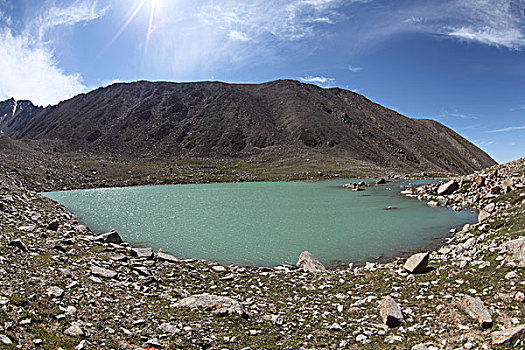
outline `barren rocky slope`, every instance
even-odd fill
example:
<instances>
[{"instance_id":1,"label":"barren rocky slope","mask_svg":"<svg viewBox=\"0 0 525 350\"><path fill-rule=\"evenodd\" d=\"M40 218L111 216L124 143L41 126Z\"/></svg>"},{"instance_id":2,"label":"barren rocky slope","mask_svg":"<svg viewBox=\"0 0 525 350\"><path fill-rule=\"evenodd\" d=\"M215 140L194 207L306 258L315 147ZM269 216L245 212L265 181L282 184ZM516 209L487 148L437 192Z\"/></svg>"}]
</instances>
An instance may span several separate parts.
<instances>
[{"instance_id":1,"label":"barren rocky slope","mask_svg":"<svg viewBox=\"0 0 525 350\"><path fill-rule=\"evenodd\" d=\"M7 134L15 138L44 139L65 141L66 151L81 150L85 153L123 155L138 157L193 157L249 159L254 156L285 156L306 159L310 154L358 164L365 163L368 168L399 169L410 172L428 172L467 173L494 165L494 161L481 150L451 130L434 121L410 119L370 101L358 94L340 89L323 89L316 86L288 80L282 80L256 85L235 85L216 82L187 83L143 82L116 84L81 95L33 114L30 118L7 129Z\"/></svg>"},{"instance_id":2,"label":"barren rocky slope","mask_svg":"<svg viewBox=\"0 0 525 350\"><path fill-rule=\"evenodd\" d=\"M119 241L116 234L98 236L82 225L64 208L27 189L32 187L31 172L18 173L3 163L0 178L0 347L32 349L135 349L139 348L188 349L312 349L488 349L500 342L520 348L524 346L524 325L525 207L525 158L456 179L456 185L405 190L407 194L453 207L464 206L482 209L480 223L467 226L452 235L447 245L430 254L429 268L420 274L410 274L403 268L404 258L385 264L374 263L333 271L309 273L288 265L272 269L216 265L210 262L178 259L165 253L131 247ZM479 297L482 304L478 314L491 320L482 325L465 302ZM392 317L384 321L379 306L384 299L383 307ZM392 318L400 313L404 322L392 322ZM42 182L54 180L54 174L40 178ZM400 308L392 311L394 301Z\"/></svg>"}]
</instances>

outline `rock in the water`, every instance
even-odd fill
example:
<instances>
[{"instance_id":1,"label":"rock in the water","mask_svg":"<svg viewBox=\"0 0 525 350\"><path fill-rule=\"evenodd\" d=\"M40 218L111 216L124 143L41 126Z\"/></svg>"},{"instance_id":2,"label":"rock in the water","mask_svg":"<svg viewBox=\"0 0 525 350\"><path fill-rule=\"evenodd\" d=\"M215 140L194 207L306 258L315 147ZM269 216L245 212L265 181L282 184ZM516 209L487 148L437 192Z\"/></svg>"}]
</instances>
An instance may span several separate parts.
<instances>
[{"instance_id":1,"label":"rock in the water","mask_svg":"<svg viewBox=\"0 0 525 350\"><path fill-rule=\"evenodd\" d=\"M64 292L64 290L58 287L54 286L47 288L47 295L53 298L59 298L63 296Z\"/></svg>"},{"instance_id":2,"label":"rock in the water","mask_svg":"<svg viewBox=\"0 0 525 350\"><path fill-rule=\"evenodd\" d=\"M132 248L131 250L131 254L136 257L139 258L144 258L149 259L153 258L154 254L152 250L152 248Z\"/></svg>"},{"instance_id":3,"label":"rock in the water","mask_svg":"<svg viewBox=\"0 0 525 350\"><path fill-rule=\"evenodd\" d=\"M508 254L507 261L511 261L517 264L517 266L521 268L525 268L525 237L521 237L510 241L505 244Z\"/></svg>"},{"instance_id":4,"label":"rock in the water","mask_svg":"<svg viewBox=\"0 0 525 350\"><path fill-rule=\"evenodd\" d=\"M380 310L380 314L384 323L390 327L396 327L400 325L405 323L405 321L399 305L391 296L386 296L381 303Z\"/></svg>"},{"instance_id":5,"label":"rock in the water","mask_svg":"<svg viewBox=\"0 0 525 350\"><path fill-rule=\"evenodd\" d=\"M244 309L240 303L228 297L212 295L213 294L204 293L202 294L189 296L181 300L173 306L180 307L203 307L211 309L215 313L220 315L231 314L245 315Z\"/></svg>"},{"instance_id":6,"label":"rock in the water","mask_svg":"<svg viewBox=\"0 0 525 350\"><path fill-rule=\"evenodd\" d=\"M383 178L380 179L375 182L375 183L379 185L380 184L385 184L386 182L387 181Z\"/></svg>"},{"instance_id":7,"label":"rock in the water","mask_svg":"<svg viewBox=\"0 0 525 350\"><path fill-rule=\"evenodd\" d=\"M482 327L486 329L492 327L492 317L488 310L485 306L480 298L467 295L465 295L461 302L461 308L473 318L475 318L479 322Z\"/></svg>"},{"instance_id":8,"label":"rock in the water","mask_svg":"<svg viewBox=\"0 0 525 350\"><path fill-rule=\"evenodd\" d=\"M455 180L451 180L444 184L443 184L438 188L437 193L439 195L447 195L451 194L459 188L459 185L457 181Z\"/></svg>"},{"instance_id":9,"label":"rock in the water","mask_svg":"<svg viewBox=\"0 0 525 350\"><path fill-rule=\"evenodd\" d=\"M92 266L90 269L91 273L92 274L99 277L110 278L114 278L115 276L116 278L117 272L107 269L96 266Z\"/></svg>"},{"instance_id":10,"label":"rock in the water","mask_svg":"<svg viewBox=\"0 0 525 350\"><path fill-rule=\"evenodd\" d=\"M439 203L436 201L430 200L432 201L427 202L427 205L431 207L435 207L439 206Z\"/></svg>"},{"instance_id":11,"label":"rock in the water","mask_svg":"<svg viewBox=\"0 0 525 350\"><path fill-rule=\"evenodd\" d=\"M429 252L423 252L425 253L420 253L412 255L406 262L404 265L404 269L413 274L422 273L426 271L430 255Z\"/></svg>"},{"instance_id":12,"label":"rock in the water","mask_svg":"<svg viewBox=\"0 0 525 350\"><path fill-rule=\"evenodd\" d=\"M307 251L303 251L300 255L298 261L295 265L304 271L309 272L325 272L326 270L325 266L316 259L311 253Z\"/></svg>"},{"instance_id":13,"label":"rock in the water","mask_svg":"<svg viewBox=\"0 0 525 350\"><path fill-rule=\"evenodd\" d=\"M110 232L102 234L96 237L96 240L100 241L104 243L112 243L119 244L123 243L123 241L119 234L115 230L111 230Z\"/></svg>"},{"instance_id":14,"label":"rock in the water","mask_svg":"<svg viewBox=\"0 0 525 350\"><path fill-rule=\"evenodd\" d=\"M80 337L84 335L84 333L82 329L77 325L73 325L71 326L65 330L65 334L71 337Z\"/></svg>"},{"instance_id":15,"label":"rock in the water","mask_svg":"<svg viewBox=\"0 0 525 350\"><path fill-rule=\"evenodd\" d=\"M11 241L7 244L10 246L16 247L25 252L27 252L27 248L26 247L21 240L17 239Z\"/></svg>"},{"instance_id":16,"label":"rock in the water","mask_svg":"<svg viewBox=\"0 0 525 350\"><path fill-rule=\"evenodd\" d=\"M498 331L492 333L492 344L495 345L513 346L516 342L522 339L525 339L525 323L524 325L520 325L516 327L510 328L504 331Z\"/></svg>"}]
</instances>

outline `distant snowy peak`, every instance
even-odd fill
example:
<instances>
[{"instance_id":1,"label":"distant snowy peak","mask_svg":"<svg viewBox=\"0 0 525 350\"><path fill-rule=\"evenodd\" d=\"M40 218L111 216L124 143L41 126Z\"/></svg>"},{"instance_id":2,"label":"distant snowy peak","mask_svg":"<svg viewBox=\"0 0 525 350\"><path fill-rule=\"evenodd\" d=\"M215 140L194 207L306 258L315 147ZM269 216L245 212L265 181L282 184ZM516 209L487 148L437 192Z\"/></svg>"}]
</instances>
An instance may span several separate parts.
<instances>
[{"instance_id":1,"label":"distant snowy peak","mask_svg":"<svg viewBox=\"0 0 525 350\"><path fill-rule=\"evenodd\" d=\"M13 98L8 99L0 102L0 134L5 135L10 135L10 130L14 129L18 125L26 122L30 119L34 117L36 113L43 109L42 107L35 106L31 101L27 100L17 100Z\"/></svg>"}]
</instances>

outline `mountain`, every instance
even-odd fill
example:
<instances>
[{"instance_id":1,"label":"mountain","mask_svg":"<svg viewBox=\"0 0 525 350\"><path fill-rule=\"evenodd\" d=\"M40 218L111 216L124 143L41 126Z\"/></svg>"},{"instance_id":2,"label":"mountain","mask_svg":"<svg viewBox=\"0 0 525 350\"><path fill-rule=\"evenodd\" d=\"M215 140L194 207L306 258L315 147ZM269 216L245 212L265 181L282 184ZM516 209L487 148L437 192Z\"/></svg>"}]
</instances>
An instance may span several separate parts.
<instances>
[{"instance_id":1,"label":"mountain","mask_svg":"<svg viewBox=\"0 0 525 350\"><path fill-rule=\"evenodd\" d=\"M8 99L8 100L0 102L0 134L10 134L14 130L23 129L25 125L34 115L43 110L43 108L35 106L29 100L22 100L18 101L13 98Z\"/></svg>"},{"instance_id":2,"label":"mountain","mask_svg":"<svg viewBox=\"0 0 525 350\"><path fill-rule=\"evenodd\" d=\"M412 119L372 102L359 94L337 88L326 89L289 80L280 80L261 84L229 84L218 82L177 83L163 82L149 82L119 83L74 97L55 106L34 110L33 115L20 117L20 122L8 122L7 134L15 138L62 140L72 150L83 150L100 154L107 153L138 157L217 157L248 158L255 155L278 154L301 157L310 154L368 163L372 166L422 171L441 171L457 173L466 173L492 166L496 163L488 155L452 130L432 120Z\"/></svg>"}]
</instances>

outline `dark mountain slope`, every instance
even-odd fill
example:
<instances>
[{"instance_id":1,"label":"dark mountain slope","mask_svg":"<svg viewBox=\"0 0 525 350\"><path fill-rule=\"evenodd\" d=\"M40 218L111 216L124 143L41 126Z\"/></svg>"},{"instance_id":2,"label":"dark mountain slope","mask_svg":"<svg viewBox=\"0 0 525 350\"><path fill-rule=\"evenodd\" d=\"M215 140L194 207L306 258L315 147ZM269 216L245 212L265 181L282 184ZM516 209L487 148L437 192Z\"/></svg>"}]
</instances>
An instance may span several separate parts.
<instances>
[{"instance_id":1,"label":"dark mountain slope","mask_svg":"<svg viewBox=\"0 0 525 350\"><path fill-rule=\"evenodd\" d=\"M26 125L34 115L43 110L44 108L35 106L28 100L23 100L17 101L12 98L5 101L0 102L0 129L3 133L8 134L12 133L12 131L17 130L24 129Z\"/></svg>"},{"instance_id":2,"label":"dark mountain slope","mask_svg":"<svg viewBox=\"0 0 525 350\"><path fill-rule=\"evenodd\" d=\"M496 164L488 155L451 130L436 122L408 118L374 103L360 95L341 89L323 89L316 86L287 80L283 80L256 85L234 85L217 82L184 83L144 82L117 84L75 97L39 112L30 122L10 131L11 136L20 138L64 140L73 149L88 150L95 153L112 153L132 156L233 157L245 158L253 155L278 153L301 157L309 151L341 158L367 162L375 166L412 170L441 171L465 173Z\"/></svg>"}]
</instances>

